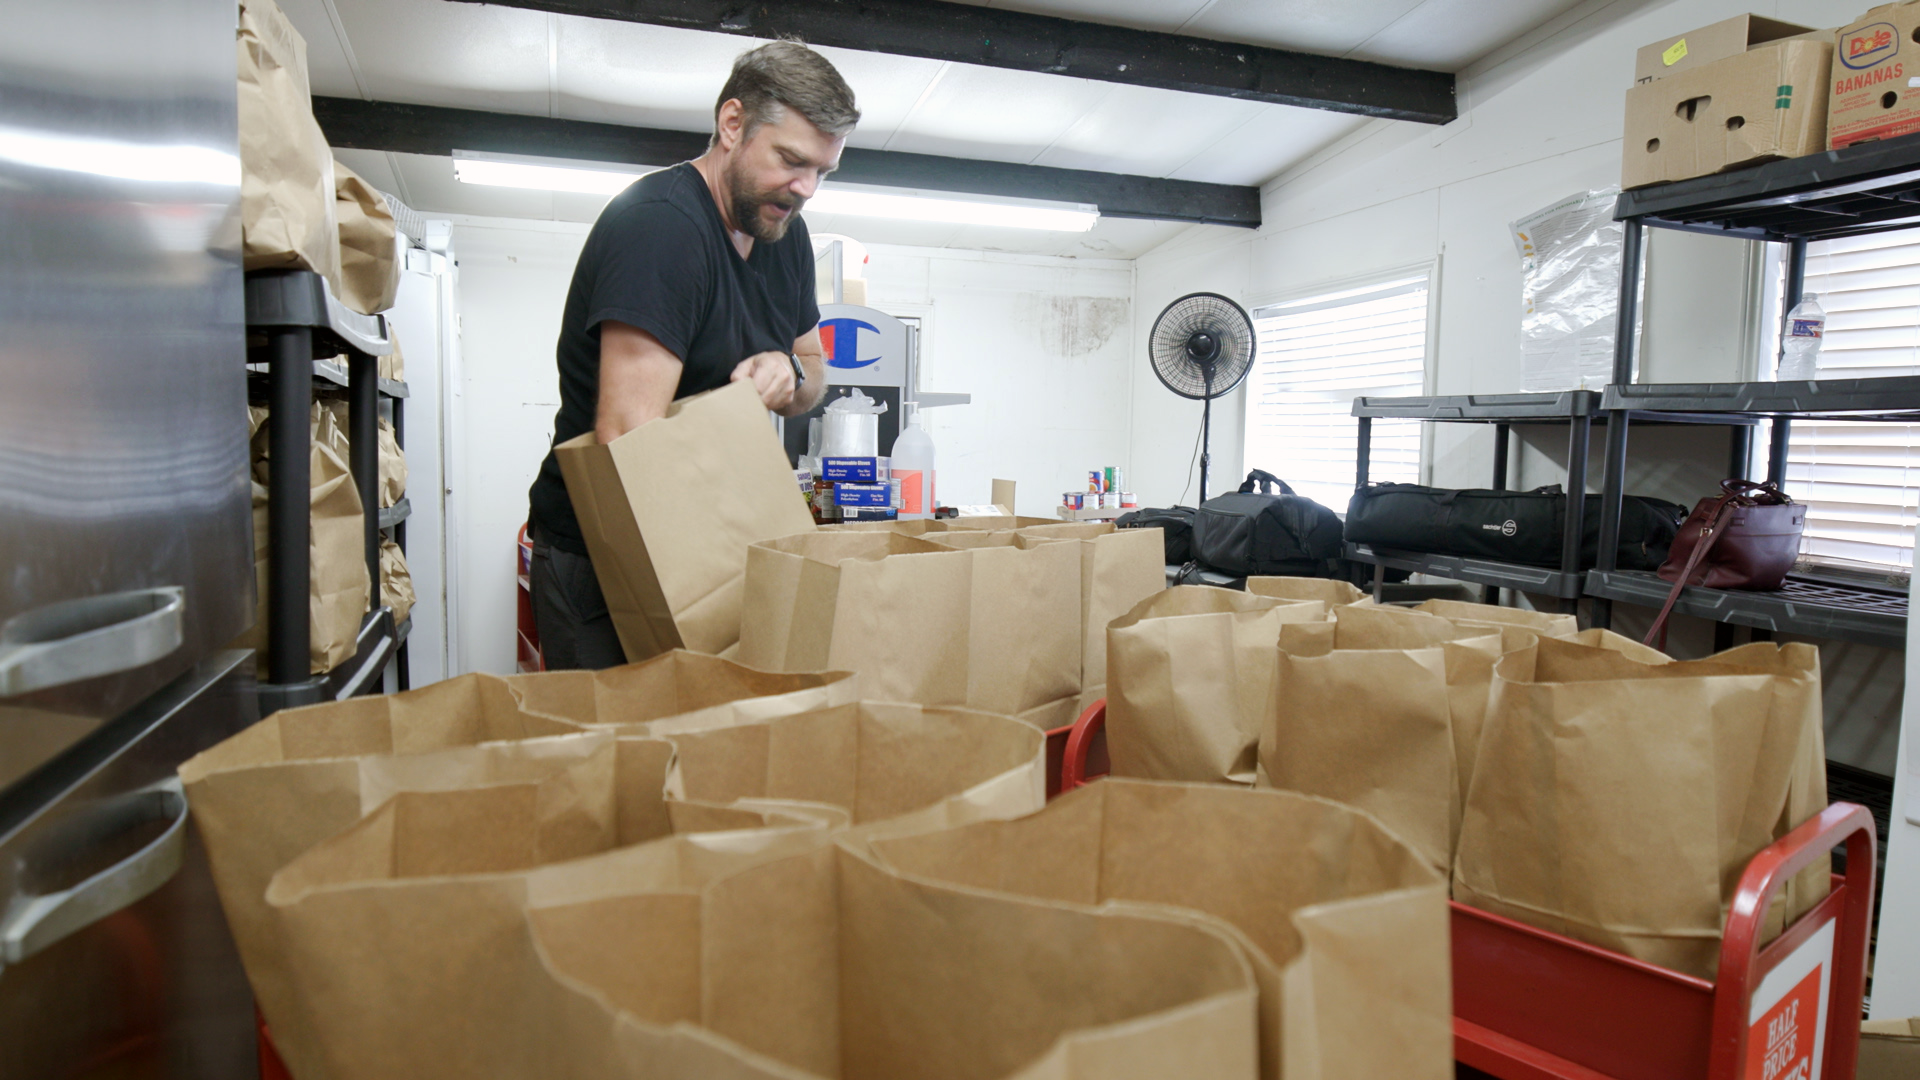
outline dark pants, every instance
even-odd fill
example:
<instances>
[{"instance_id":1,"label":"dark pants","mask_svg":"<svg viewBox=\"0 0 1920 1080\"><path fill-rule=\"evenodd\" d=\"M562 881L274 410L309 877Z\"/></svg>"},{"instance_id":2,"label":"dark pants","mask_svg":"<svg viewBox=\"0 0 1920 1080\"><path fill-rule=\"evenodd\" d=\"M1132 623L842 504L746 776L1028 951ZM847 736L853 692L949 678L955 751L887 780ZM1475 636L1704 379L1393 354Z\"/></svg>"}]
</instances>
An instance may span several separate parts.
<instances>
[{"instance_id":1,"label":"dark pants","mask_svg":"<svg viewBox=\"0 0 1920 1080\"><path fill-rule=\"evenodd\" d=\"M590 559L548 545L536 530L532 533L531 597L542 656L547 670L582 669L596 670L621 665L626 660Z\"/></svg>"}]
</instances>

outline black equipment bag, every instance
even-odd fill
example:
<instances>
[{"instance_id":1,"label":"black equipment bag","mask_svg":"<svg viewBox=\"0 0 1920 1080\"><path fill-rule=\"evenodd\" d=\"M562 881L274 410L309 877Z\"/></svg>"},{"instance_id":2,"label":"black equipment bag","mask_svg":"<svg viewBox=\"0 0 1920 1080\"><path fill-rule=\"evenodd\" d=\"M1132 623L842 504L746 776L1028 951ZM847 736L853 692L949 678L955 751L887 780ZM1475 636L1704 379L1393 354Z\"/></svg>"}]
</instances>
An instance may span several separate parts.
<instances>
[{"instance_id":1,"label":"black equipment bag","mask_svg":"<svg viewBox=\"0 0 1920 1080\"><path fill-rule=\"evenodd\" d=\"M1180 566L1193 560L1193 524L1196 512L1193 508L1178 506L1170 508L1143 508L1120 515L1115 524L1117 528L1162 528L1165 557L1167 565Z\"/></svg>"},{"instance_id":2,"label":"black equipment bag","mask_svg":"<svg viewBox=\"0 0 1920 1080\"><path fill-rule=\"evenodd\" d=\"M1522 492L1479 489L1445 489L1406 484L1375 483L1357 491L1349 504L1344 539L1385 549L1479 558L1546 568L1561 567L1566 497L1559 484ZM1660 499L1628 495L1623 500L1617 567L1626 570L1655 570L1663 563L1687 509ZM1600 495L1586 495L1580 569L1596 566L1601 512Z\"/></svg>"},{"instance_id":3,"label":"black equipment bag","mask_svg":"<svg viewBox=\"0 0 1920 1080\"><path fill-rule=\"evenodd\" d=\"M1267 575L1341 577L1342 525L1336 513L1312 500L1295 494L1285 482L1262 470L1252 470L1238 492L1211 498L1200 506L1194 522L1194 558L1205 567L1236 576ZM1269 492L1277 485L1279 494Z\"/></svg>"}]
</instances>

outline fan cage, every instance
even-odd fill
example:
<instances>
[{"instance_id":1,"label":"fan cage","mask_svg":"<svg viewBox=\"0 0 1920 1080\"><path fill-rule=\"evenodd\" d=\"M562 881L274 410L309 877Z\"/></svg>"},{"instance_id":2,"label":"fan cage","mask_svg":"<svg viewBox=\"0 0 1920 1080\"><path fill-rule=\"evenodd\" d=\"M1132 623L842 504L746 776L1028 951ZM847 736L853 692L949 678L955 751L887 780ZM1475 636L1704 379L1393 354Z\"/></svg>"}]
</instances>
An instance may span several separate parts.
<instances>
[{"instance_id":1,"label":"fan cage","mask_svg":"<svg viewBox=\"0 0 1920 1080\"><path fill-rule=\"evenodd\" d=\"M1221 397L1235 388L1251 369L1255 354L1255 334L1250 317L1239 304L1222 295L1202 292L1186 295L1169 304L1156 320L1149 337L1150 360L1157 377L1172 393L1193 400ZM1209 333L1219 342L1220 352L1214 363L1210 389L1202 364L1188 354L1187 343L1195 333Z\"/></svg>"}]
</instances>

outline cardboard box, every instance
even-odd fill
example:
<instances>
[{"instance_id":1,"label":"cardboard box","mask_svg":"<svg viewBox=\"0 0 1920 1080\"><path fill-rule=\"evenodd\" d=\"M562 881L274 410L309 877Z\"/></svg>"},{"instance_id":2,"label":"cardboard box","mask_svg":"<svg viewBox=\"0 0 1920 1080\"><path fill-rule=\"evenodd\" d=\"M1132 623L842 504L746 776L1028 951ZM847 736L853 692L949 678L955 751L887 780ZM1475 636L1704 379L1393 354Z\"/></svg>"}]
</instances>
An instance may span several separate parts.
<instances>
[{"instance_id":1,"label":"cardboard box","mask_svg":"<svg viewBox=\"0 0 1920 1080\"><path fill-rule=\"evenodd\" d=\"M1904 1020L1879 1021L1863 1023L1857 1070L1857 1080L1907 1080L1920 1075L1920 1018Z\"/></svg>"},{"instance_id":2,"label":"cardboard box","mask_svg":"<svg viewBox=\"0 0 1920 1080\"><path fill-rule=\"evenodd\" d=\"M884 457L827 457L821 459L821 478L834 482L885 483L890 479L889 459Z\"/></svg>"},{"instance_id":3,"label":"cardboard box","mask_svg":"<svg viewBox=\"0 0 1920 1080\"><path fill-rule=\"evenodd\" d=\"M1645 46L1636 53L1635 84L1641 84L1741 54L1759 46L1783 39L1821 32L1810 28L1748 13Z\"/></svg>"},{"instance_id":4,"label":"cardboard box","mask_svg":"<svg viewBox=\"0 0 1920 1080\"><path fill-rule=\"evenodd\" d=\"M1920 131L1920 94L1904 64L1920 54L1915 34L1920 31L1920 2L1877 6L1837 33L1828 114L1828 148L1837 149L1860 142L1882 140Z\"/></svg>"},{"instance_id":5,"label":"cardboard box","mask_svg":"<svg viewBox=\"0 0 1920 1080\"><path fill-rule=\"evenodd\" d=\"M1711 174L1772 159L1802 156L1825 149L1828 83L1834 48L1830 42L1800 38L1762 47L1631 88L1627 93L1621 187L1628 189Z\"/></svg>"},{"instance_id":6,"label":"cardboard box","mask_svg":"<svg viewBox=\"0 0 1920 1080\"><path fill-rule=\"evenodd\" d=\"M834 487L834 503L842 507L891 507L891 485L887 483L836 483Z\"/></svg>"}]
</instances>

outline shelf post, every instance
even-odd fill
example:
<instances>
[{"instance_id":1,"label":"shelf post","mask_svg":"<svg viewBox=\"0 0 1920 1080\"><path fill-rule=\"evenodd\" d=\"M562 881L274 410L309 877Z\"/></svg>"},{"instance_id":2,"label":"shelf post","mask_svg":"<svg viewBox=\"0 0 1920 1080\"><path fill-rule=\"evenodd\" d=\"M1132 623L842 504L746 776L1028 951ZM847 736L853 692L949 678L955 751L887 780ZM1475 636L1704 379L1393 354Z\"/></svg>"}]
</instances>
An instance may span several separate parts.
<instances>
[{"instance_id":1,"label":"shelf post","mask_svg":"<svg viewBox=\"0 0 1920 1080\"><path fill-rule=\"evenodd\" d=\"M1638 309L1645 225L1638 217L1624 220L1620 292L1617 307L1614 362L1612 380L1615 385L1629 385L1633 380L1639 313ZM1604 572L1615 570L1624 494L1624 475L1629 416L1625 410L1613 410L1607 417L1607 442L1603 472L1600 524L1595 571ZM1611 601L1596 597L1590 605L1592 626L1603 628L1610 626Z\"/></svg>"},{"instance_id":2,"label":"shelf post","mask_svg":"<svg viewBox=\"0 0 1920 1080\"><path fill-rule=\"evenodd\" d=\"M310 466L311 438L309 430L313 378L311 329L283 326L270 331L270 366L268 546L269 567L267 607L268 631L268 680L276 684L306 683L310 677Z\"/></svg>"},{"instance_id":3,"label":"shelf post","mask_svg":"<svg viewBox=\"0 0 1920 1080\"><path fill-rule=\"evenodd\" d=\"M1357 417L1356 491L1365 488L1369 481L1371 432L1371 417Z\"/></svg>"},{"instance_id":4,"label":"shelf post","mask_svg":"<svg viewBox=\"0 0 1920 1080\"><path fill-rule=\"evenodd\" d=\"M379 577L378 484L378 404L376 358L354 351L348 351L349 386L348 430L350 470L363 507L363 532L364 554L371 584L370 609L380 607Z\"/></svg>"},{"instance_id":5,"label":"shelf post","mask_svg":"<svg viewBox=\"0 0 1920 1080\"><path fill-rule=\"evenodd\" d=\"M1509 465L1511 426L1506 423L1496 423L1495 428L1495 443L1493 472L1491 485L1493 490L1506 491Z\"/></svg>"},{"instance_id":6,"label":"shelf post","mask_svg":"<svg viewBox=\"0 0 1920 1080\"><path fill-rule=\"evenodd\" d=\"M1563 525L1562 573L1573 574L1580 573L1585 523L1585 502L1592 416L1589 412L1570 417L1566 493L1567 501ZM1576 596L1566 601L1570 609L1577 613L1579 600Z\"/></svg>"}]
</instances>

